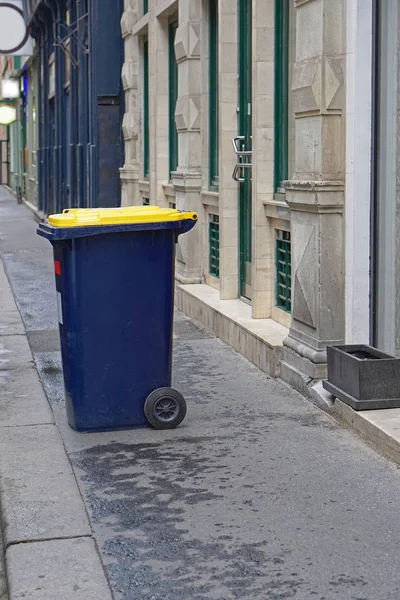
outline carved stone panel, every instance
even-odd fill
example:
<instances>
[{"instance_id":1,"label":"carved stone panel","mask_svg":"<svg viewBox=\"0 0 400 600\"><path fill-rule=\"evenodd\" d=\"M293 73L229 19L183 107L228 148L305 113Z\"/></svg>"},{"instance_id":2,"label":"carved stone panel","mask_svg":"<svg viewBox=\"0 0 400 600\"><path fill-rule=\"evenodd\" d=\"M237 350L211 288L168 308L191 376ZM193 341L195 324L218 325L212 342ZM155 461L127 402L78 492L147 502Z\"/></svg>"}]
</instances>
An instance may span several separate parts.
<instances>
[{"instance_id":1,"label":"carved stone panel","mask_svg":"<svg viewBox=\"0 0 400 600\"><path fill-rule=\"evenodd\" d=\"M174 45L175 51L175 55L178 63L186 58L200 58L200 25L197 23L187 23L177 28Z\"/></svg>"},{"instance_id":2,"label":"carved stone panel","mask_svg":"<svg viewBox=\"0 0 400 600\"><path fill-rule=\"evenodd\" d=\"M121 29L122 37L128 36L131 32L133 27L137 20L137 10L131 8L123 12L121 20Z\"/></svg>"},{"instance_id":3,"label":"carved stone panel","mask_svg":"<svg viewBox=\"0 0 400 600\"><path fill-rule=\"evenodd\" d=\"M178 131L191 130L199 130L200 126L200 111L197 105L200 105L200 99L195 97L182 97L177 100L175 115L176 126Z\"/></svg>"},{"instance_id":4,"label":"carved stone panel","mask_svg":"<svg viewBox=\"0 0 400 600\"><path fill-rule=\"evenodd\" d=\"M342 57L326 57L324 67L324 103L326 111L335 110L343 110L345 99L344 76L343 60Z\"/></svg>"},{"instance_id":5,"label":"carved stone panel","mask_svg":"<svg viewBox=\"0 0 400 600\"><path fill-rule=\"evenodd\" d=\"M295 114L299 114L309 112L319 111L321 107L321 57L309 61L295 64L293 71L292 89L293 99L293 106Z\"/></svg>"},{"instance_id":6,"label":"carved stone panel","mask_svg":"<svg viewBox=\"0 0 400 600\"><path fill-rule=\"evenodd\" d=\"M295 257L294 265L295 269L294 279L293 302L293 318L315 329L316 327L316 298L318 293L317 286L317 276L318 266L316 252L316 232L314 226L297 224L296 227L294 243Z\"/></svg>"}]
</instances>

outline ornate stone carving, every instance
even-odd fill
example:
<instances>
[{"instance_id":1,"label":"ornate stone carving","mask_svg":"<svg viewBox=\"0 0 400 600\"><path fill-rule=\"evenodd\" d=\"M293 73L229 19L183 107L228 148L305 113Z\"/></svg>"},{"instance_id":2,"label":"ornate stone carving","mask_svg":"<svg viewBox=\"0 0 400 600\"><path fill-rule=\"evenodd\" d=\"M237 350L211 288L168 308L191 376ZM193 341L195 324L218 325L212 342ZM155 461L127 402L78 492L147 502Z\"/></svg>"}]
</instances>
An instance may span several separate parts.
<instances>
[{"instance_id":1,"label":"ornate stone carving","mask_svg":"<svg viewBox=\"0 0 400 600\"><path fill-rule=\"evenodd\" d=\"M200 57L200 23L189 24L189 52L191 57Z\"/></svg>"},{"instance_id":2,"label":"ornate stone carving","mask_svg":"<svg viewBox=\"0 0 400 600\"><path fill-rule=\"evenodd\" d=\"M137 10L131 8L127 10L122 14L121 23L121 29L122 37L125 37L131 34L132 29L137 20Z\"/></svg>"},{"instance_id":3,"label":"ornate stone carving","mask_svg":"<svg viewBox=\"0 0 400 600\"><path fill-rule=\"evenodd\" d=\"M342 57L320 57L304 62L296 63L294 67L292 87L294 107L295 114L322 112L341 111L344 105L344 82L343 61Z\"/></svg>"},{"instance_id":4,"label":"ornate stone carving","mask_svg":"<svg viewBox=\"0 0 400 600\"><path fill-rule=\"evenodd\" d=\"M124 90L131 89L137 89L138 85L138 80L137 75L135 72L135 67L136 63L133 61L128 61L123 64L121 76Z\"/></svg>"},{"instance_id":5,"label":"ornate stone carving","mask_svg":"<svg viewBox=\"0 0 400 600\"><path fill-rule=\"evenodd\" d=\"M176 126L178 131L187 130L199 130L200 126L200 109L195 105L200 103L200 100L196 97L180 97L177 101L175 112L175 118Z\"/></svg>"},{"instance_id":6,"label":"ornate stone carving","mask_svg":"<svg viewBox=\"0 0 400 600\"><path fill-rule=\"evenodd\" d=\"M122 125L122 129L125 140L136 138L138 135L138 123L134 121L133 115L129 112L124 114Z\"/></svg>"},{"instance_id":7,"label":"ornate stone carving","mask_svg":"<svg viewBox=\"0 0 400 600\"><path fill-rule=\"evenodd\" d=\"M200 25L198 24L187 23L177 28L174 45L176 59L178 63L186 58L200 58L200 44L199 33Z\"/></svg>"},{"instance_id":8,"label":"ornate stone carving","mask_svg":"<svg viewBox=\"0 0 400 600\"><path fill-rule=\"evenodd\" d=\"M324 84L324 102L326 110L342 110L344 105L344 83L343 60L341 57L337 58L333 57L327 57L325 61Z\"/></svg>"},{"instance_id":9,"label":"ornate stone carving","mask_svg":"<svg viewBox=\"0 0 400 600\"><path fill-rule=\"evenodd\" d=\"M301 63L296 63L294 67L292 85L294 112L298 114L309 112L319 111L321 106L321 59L319 57L309 61Z\"/></svg>"},{"instance_id":10,"label":"ornate stone carving","mask_svg":"<svg viewBox=\"0 0 400 600\"><path fill-rule=\"evenodd\" d=\"M315 228L308 226L298 226L298 229L295 242L296 244L295 248L300 257L298 263L295 274L294 284L293 318L299 321L314 328L316 327L316 287L317 283L316 278L316 257Z\"/></svg>"}]
</instances>

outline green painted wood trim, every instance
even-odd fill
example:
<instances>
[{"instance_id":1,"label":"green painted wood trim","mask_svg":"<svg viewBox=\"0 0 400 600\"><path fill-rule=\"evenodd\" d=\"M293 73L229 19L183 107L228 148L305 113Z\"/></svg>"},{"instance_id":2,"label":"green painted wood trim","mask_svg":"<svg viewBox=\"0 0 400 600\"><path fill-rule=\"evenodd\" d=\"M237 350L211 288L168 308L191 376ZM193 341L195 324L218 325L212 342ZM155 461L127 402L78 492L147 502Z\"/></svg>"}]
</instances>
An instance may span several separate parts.
<instances>
[{"instance_id":1,"label":"green painted wood trim","mask_svg":"<svg viewBox=\"0 0 400 600\"><path fill-rule=\"evenodd\" d=\"M178 67L175 56L174 47L175 34L178 27L178 21L176 20L169 23L169 168L170 174L176 170L178 166L178 133L176 128L175 115L175 109L178 96Z\"/></svg>"},{"instance_id":2,"label":"green painted wood trim","mask_svg":"<svg viewBox=\"0 0 400 600\"><path fill-rule=\"evenodd\" d=\"M219 126L218 105L219 101L218 86L219 79L218 74L219 65L218 54L218 0L209 0L209 175L209 183L211 189L218 189L219 165Z\"/></svg>"},{"instance_id":3,"label":"green painted wood trim","mask_svg":"<svg viewBox=\"0 0 400 600\"><path fill-rule=\"evenodd\" d=\"M275 92L274 155L274 189L276 193L281 186L281 182L287 179L288 175L288 112L289 90L289 0L275 0Z\"/></svg>"},{"instance_id":4,"label":"green painted wood trim","mask_svg":"<svg viewBox=\"0 0 400 600\"><path fill-rule=\"evenodd\" d=\"M291 237L290 232L280 230L276 230L277 239L276 240L276 254L275 258L276 264L276 305L281 309L289 313L291 312Z\"/></svg>"},{"instance_id":5,"label":"green painted wood trim","mask_svg":"<svg viewBox=\"0 0 400 600\"><path fill-rule=\"evenodd\" d=\"M144 177L149 178L149 53L148 40L143 41L143 151Z\"/></svg>"},{"instance_id":6,"label":"green painted wood trim","mask_svg":"<svg viewBox=\"0 0 400 600\"><path fill-rule=\"evenodd\" d=\"M238 55L239 95L238 133L246 138L244 143L247 150L251 150L252 146L252 21L252 3L247 0L238 0ZM239 261L240 283L240 295L250 299L248 291L251 286L248 276L249 266L252 261L252 192L251 169L244 169L244 182L239 185Z\"/></svg>"},{"instance_id":7,"label":"green painted wood trim","mask_svg":"<svg viewBox=\"0 0 400 600\"><path fill-rule=\"evenodd\" d=\"M210 215L209 228L209 273L215 277L219 278L219 215Z\"/></svg>"}]
</instances>

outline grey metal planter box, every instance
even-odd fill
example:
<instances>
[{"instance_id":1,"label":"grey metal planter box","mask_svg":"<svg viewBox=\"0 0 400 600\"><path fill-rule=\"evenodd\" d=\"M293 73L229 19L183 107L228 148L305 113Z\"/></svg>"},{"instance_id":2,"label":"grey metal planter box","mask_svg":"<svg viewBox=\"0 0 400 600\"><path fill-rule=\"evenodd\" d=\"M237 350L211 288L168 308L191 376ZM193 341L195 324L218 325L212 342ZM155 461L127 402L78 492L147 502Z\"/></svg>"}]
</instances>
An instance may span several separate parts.
<instances>
[{"instance_id":1,"label":"grey metal planter box","mask_svg":"<svg viewBox=\"0 0 400 600\"><path fill-rule=\"evenodd\" d=\"M327 346L327 357L328 379L323 382L323 387L333 395L356 410L395 408L400 408L400 359L384 353L367 345L344 345L342 346Z\"/></svg>"}]
</instances>

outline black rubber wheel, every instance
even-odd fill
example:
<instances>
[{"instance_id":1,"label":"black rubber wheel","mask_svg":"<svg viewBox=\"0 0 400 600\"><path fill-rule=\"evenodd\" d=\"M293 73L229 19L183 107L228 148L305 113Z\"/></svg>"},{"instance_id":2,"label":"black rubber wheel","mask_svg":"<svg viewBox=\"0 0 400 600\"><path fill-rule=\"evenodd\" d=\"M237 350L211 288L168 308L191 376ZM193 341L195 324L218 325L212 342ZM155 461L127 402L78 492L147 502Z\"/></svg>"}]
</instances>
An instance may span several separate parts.
<instances>
[{"instance_id":1,"label":"black rubber wheel","mask_svg":"<svg viewBox=\"0 0 400 600\"><path fill-rule=\"evenodd\" d=\"M150 394L145 401L144 410L145 415L150 425L157 429L172 429L178 426L183 420L186 414L187 406L183 396L177 391L171 388L166 387L157 389Z\"/></svg>"}]
</instances>

